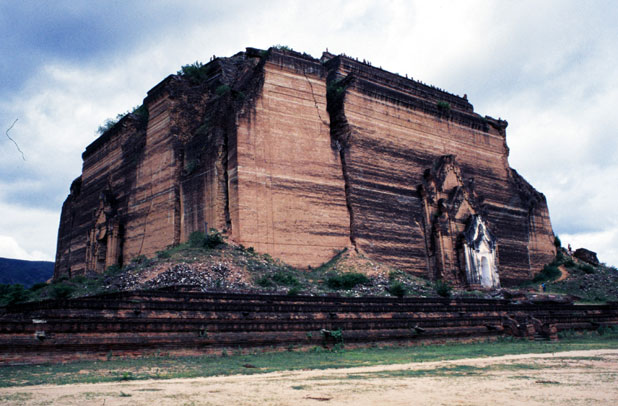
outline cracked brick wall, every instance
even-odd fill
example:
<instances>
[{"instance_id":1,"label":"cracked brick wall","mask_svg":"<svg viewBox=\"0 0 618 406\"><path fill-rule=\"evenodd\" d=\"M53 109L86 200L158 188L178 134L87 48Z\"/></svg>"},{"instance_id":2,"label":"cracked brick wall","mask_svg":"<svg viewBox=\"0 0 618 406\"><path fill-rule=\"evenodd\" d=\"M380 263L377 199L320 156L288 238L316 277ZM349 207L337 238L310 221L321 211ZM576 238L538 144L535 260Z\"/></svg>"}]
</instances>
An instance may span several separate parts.
<instances>
[{"instance_id":1,"label":"cracked brick wall","mask_svg":"<svg viewBox=\"0 0 618 406\"><path fill-rule=\"evenodd\" d=\"M504 121L476 115L469 100L348 58L325 53L320 60L297 52L272 48L266 51L249 48L231 57L215 59L204 67L205 77L195 81L189 76L170 75L149 92L144 104L150 114L144 127L128 116L86 149L82 176L76 180L63 207L59 233L55 278L102 270L113 264L123 265L138 255L150 256L172 244L186 241L191 232L211 227L226 232L230 240L300 267L319 266L345 246L420 276L466 284L461 253L462 233L471 215L480 215L497 239L497 265L501 281L509 285L529 278L555 255L552 230L545 198L509 167ZM445 157L451 157L457 181L428 181Z\"/></svg>"}]
</instances>

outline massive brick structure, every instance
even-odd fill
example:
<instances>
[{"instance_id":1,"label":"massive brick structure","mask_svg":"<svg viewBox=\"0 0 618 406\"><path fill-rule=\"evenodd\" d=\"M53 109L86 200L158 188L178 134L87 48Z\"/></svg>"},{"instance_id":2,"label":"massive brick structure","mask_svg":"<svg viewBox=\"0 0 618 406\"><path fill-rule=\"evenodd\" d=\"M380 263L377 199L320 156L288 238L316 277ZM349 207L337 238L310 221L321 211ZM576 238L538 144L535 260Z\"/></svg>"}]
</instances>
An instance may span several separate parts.
<instances>
[{"instance_id":1,"label":"massive brick structure","mask_svg":"<svg viewBox=\"0 0 618 406\"><path fill-rule=\"evenodd\" d=\"M509 167L505 133L507 122L477 115L468 100L344 56L324 53L320 60L293 51L273 49L265 51L250 48L229 58L217 58L200 69L167 77L149 92L140 114L129 114L85 149L82 175L72 183L71 192L63 206L59 232L55 276L72 276L124 263L139 255L150 256L170 245L186 241L190 233L212 227L226 232L229 239L300 267L317 266L347 247L429 279L441 278L459 285L497 286L528 279L554 257L553 235L545 198Z\"/></svg>"}]
</instances>

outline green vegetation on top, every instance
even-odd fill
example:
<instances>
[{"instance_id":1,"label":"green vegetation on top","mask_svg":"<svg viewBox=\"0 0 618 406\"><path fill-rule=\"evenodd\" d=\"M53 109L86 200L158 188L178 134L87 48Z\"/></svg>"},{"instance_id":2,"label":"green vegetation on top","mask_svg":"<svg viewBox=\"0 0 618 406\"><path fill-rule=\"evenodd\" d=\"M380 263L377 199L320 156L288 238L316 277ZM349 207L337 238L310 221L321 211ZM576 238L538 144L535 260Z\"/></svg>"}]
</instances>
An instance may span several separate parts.
<instances>
[{"instance_id":1,"label":"green vegetation on top","mask_svg":"<svg viewBox=\"0 0 618 406\"><path fill-rule=\"evenodd\" d=\"M108 131L118 123L122 119L129 114L133 114L138 119L140 123L144 128L147 123L148 119L148 109L143 105L135 106L131 111L127 111L123 113L119 113L114 119L108 118L102 125L98 127L97 132L100 136L101 135Z\"/></svg>"},{"instance_id":2,"label":"green vegetation on top","mask_svg":"<svg viewBox=\"0 0 618 406\"><path fill-rule=\"evenodd\" d=\"M204 64L198 61L191 64L183 65L177 74L188 79L192 84L198 84L206 82L210 78L217 68L212 64Z\"/></svg>"},{"instance_id":3,"label":"green vegetation on top","mask_svg":"<svg viewBox=\"0 0 618 406\"><path fill-rule=\"evenodd\" d=\"M274 48L281 51L293 51L292 48L286 45L277 44L272 47Z\"/></svg>"},{"instance_id":4,"label":"green vegetation on top","mask_svg":"<svg viewBox=\"0 0 618 406\"><path fill-rule=\"evenodd\" d=\"M438 101L436 104L436 106L441 113L446 114L450 113L451 109L451 107L449 103L444 101Z\"/></svg>"}]
</instances>

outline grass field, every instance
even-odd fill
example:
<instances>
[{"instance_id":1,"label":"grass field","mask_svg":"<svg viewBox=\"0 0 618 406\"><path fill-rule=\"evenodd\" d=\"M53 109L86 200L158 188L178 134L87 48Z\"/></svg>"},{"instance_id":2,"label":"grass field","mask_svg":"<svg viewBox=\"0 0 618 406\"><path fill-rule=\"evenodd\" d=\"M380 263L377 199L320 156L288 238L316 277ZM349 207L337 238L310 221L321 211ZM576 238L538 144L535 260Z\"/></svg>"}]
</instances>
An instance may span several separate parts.
<instances>
[{"instance_id":1,"label":"grass field","mask_svg":"<svg viewBox=\"0 0 618 406\"><path fill-rule=\"evenodd\" d=\"M568 334L558 342L532 342L527 340L505 339L499 341L463 344L459 343L406 347L379 347L356 349L341 349L334 351L318 348L308 351L294 351L242 354L238 351L227 350L221 355L181 357L152 356L139 358L113 359L106 361L92 361L50 365L6 366L0 367L0 387L48 384L60 385L77 383L118 382L149 379L189 378L241 374L251 374L291 370L339 368L424 362L496 356L511 354L550 353L575 350L618 349L618 332L610 331L603 334L589 333L584 335ZM427 374L436 371L422 371L414 373Z\"/></svg>"}]
</instances>

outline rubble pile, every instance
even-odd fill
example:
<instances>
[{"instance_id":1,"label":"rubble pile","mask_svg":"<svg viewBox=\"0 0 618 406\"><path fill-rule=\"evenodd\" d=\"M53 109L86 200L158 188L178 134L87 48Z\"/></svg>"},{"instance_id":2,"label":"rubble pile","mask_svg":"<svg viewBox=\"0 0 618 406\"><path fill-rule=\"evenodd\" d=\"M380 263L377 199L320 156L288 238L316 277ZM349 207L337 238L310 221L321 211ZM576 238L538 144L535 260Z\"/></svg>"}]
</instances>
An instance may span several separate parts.
<instances>
[{"instance_id":1,"label":"rubble pile","mask_svg":"<svg viewBox=\"0 0 618 406\"><path fill-rule=\"evenodd\" d=\"M172 266L166 271L158 275L144 284L144 288L156 288L181 285L188 285L200 287L204 290L211 290L215 289L228 290L242 290L248 287L243 281L241 274L232 272L229 266L223 263L218 263L208 266L204 264L193 264L181 263Z\"/></svg>"},{"instance_id":2,"label":"rubble pile","mask_svg":"<svg viewBox=\"0 0 618 406\"><path fill-rule=\"evenodd\" d=\"M149 279L144 277L144 273L137 269L125 272L110 279L106 285L106 289L126 291L142 289L154 289L173 286L188 285L198 287L205 291L208 290L245 290L250 287L244 282L243 274L237 271L233 271L231 265L220 262L212 264L200 263L184 263L170 264L168 268Z\"/></svg>"}]
</instances>

